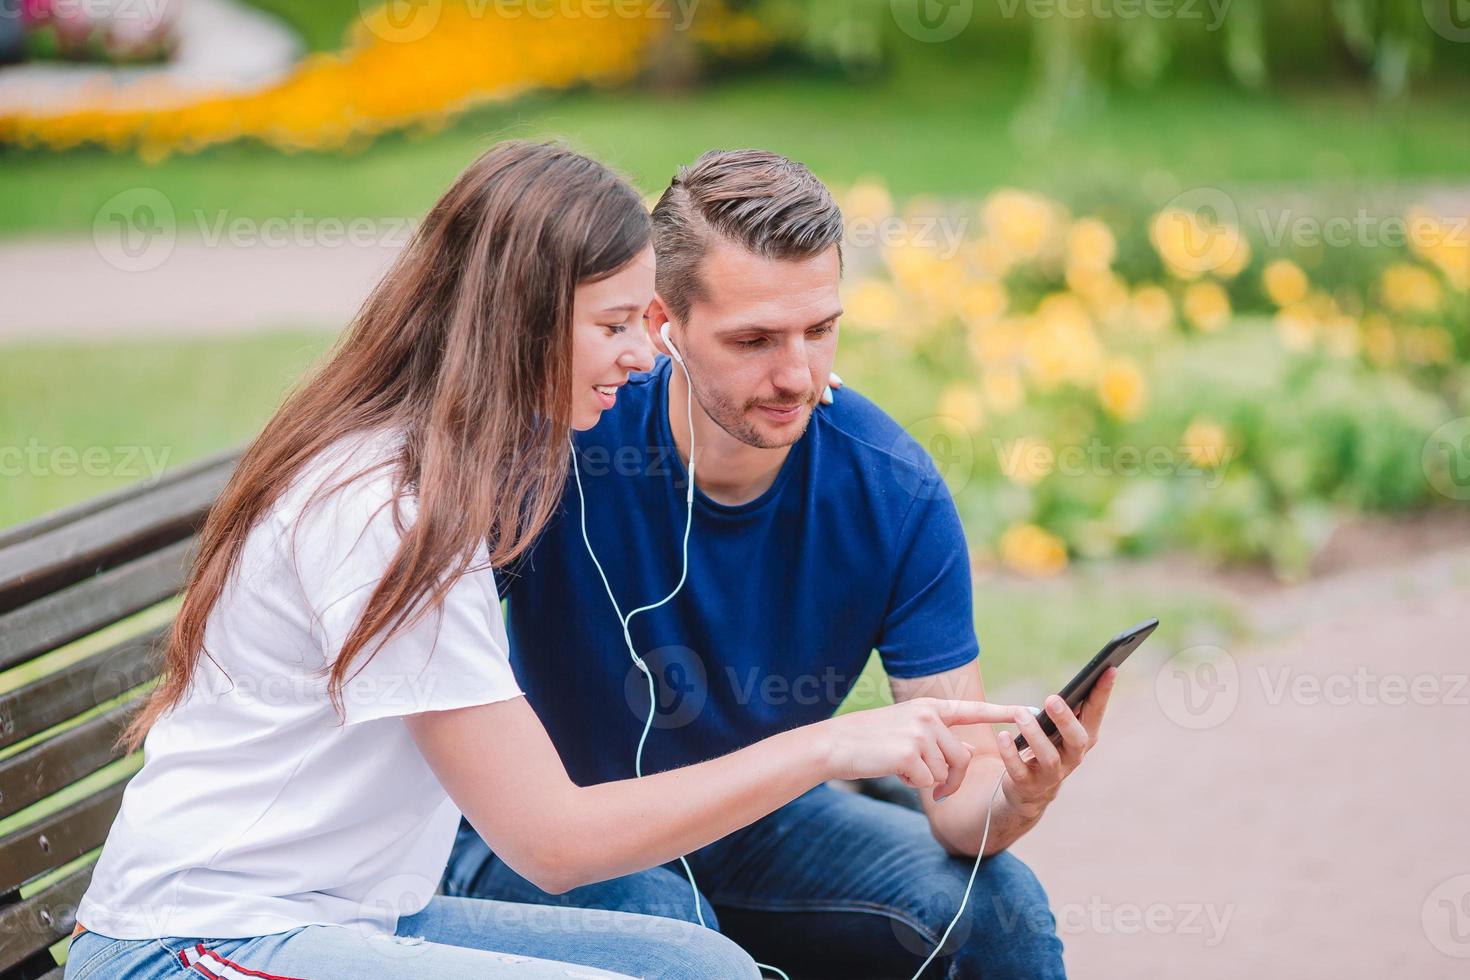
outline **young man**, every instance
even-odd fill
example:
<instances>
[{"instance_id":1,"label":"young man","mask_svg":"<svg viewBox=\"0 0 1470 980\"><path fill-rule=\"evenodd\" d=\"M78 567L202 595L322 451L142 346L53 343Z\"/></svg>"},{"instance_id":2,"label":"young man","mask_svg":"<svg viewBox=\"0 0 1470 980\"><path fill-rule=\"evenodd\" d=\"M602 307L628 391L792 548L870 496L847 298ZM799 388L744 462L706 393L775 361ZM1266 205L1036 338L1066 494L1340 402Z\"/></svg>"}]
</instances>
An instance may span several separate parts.
<instances>
[{"instance_id":1,"label":"young man","mask_svg":"<svg viewBox=\"0 0 1470 980\"><path fill-rule=\"evenodd\" d=\"M897 423L852 389L822 404L838 340L842 218L827 189L803 166L768 152L710 152L679 173L654 210L658 294L646 320L651 339L666 354L663 326L692 378L696 485L686 584L672 601L633 617L628 636L657 681L657 715L643 745L642 772L651 773L722 754L775 732L827 716L841 703L876 648L898 700L927 695L983 700L966 540L954 505L931 460ZM703 919L767 963L805 977L909 977L927 957L959 907L998 779L986 853L965 911L927 975L948 978L1062 977L1061 946L1044 892L1028 868L1004 849L1034 825L1096 738L1113 678L1109 675L1077 718L1056 696L1046 704L1065 740L1055 749L1029 714L1016 720L1039 755L1022 761L1009 740L984 726L958 730L975 754L961 789L943 803L922 791L922 813L824 785L741 831L688 856ZM621 404L575 442L583 498L570 480L563 510L520 569L503 577L514 670L576 782L586 784L631 776L649 708L648 682L630 655L608 588L624 613L666 597L679 581L686 518L689 390L683 370L666 358L616 392ZM524 881L463 826L444 885L449 894L633 911L695 920L695 899L680 863L552 896ZM584 526L607 586L583 543Z\"/></svg>"}]
</instances>

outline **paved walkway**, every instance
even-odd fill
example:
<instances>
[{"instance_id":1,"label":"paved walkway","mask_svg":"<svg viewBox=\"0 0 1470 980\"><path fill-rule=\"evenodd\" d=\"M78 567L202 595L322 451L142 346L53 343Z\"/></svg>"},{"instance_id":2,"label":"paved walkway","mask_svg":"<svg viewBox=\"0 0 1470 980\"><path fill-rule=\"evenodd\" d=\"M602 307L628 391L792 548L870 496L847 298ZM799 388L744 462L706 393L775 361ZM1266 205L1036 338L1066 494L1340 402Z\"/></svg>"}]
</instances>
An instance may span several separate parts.
<instances>
[{"instance_id":1,"label":"paved walkway","mask_svg":"<svg viewBox=\"0 0 1470 980\"><path fill-rule=\"evenodd\" d=\"M1251 616L1267 638L1252 650L1158 651L1123 670L1100 747L1064 790L1043 823L1015 847L1047 884L1075 979L1149 978L1435 980L1470 976L1470 683L1470 549L1458 548L1389 569L1352 573L1251 600Z\"/></svg>"},{"instance_id":2,"label":"paved walkway","mask_svg":"<svg viewBox=\"0 0 1470 980\"><path fill-rule=\"evenodd\" d=\"M345 221L300 215L255 221L225 213L177 213L165 194L150 188L121 190L98 210L90 236L0 238L0 270L4 283L4 309L0 316L0 341L32 336L109 337L228 334L303 325L344 326L412 233L412 217L360 217ZM1371 215L1398 216L1409 203L1422 202L1444 215L1470 216L1470 186L1454 183L1407 186L1318 188L1313 199L1293 197L1288 190L1267 188L1241 195L1240 213L1254 222L1259 214L1296 213L1353 214L1348 202L1355 201ZM876 260L875 237L855 227L849 237L849 277L855 277Z\"/></svg>"},{"instance_id":3,"label":"paved walkway","mask_svg":"<svg viewBox=\"0 0 1470 980\"><path fill-rule=\"evenodd\" d=\"M0 316L0 342L30 337L125 338L149 335L211 336L295 326L344 326L397 253L407 231L383 233L382 243L366 246L273 246L174 240L172 235L154 238L135 237L128 249L104 224L96 242L71 238L0 240L0 269L4 269L5 311ZM141 200L128 205L129 209L148 206Z\"/></svg>"}]
</instances>

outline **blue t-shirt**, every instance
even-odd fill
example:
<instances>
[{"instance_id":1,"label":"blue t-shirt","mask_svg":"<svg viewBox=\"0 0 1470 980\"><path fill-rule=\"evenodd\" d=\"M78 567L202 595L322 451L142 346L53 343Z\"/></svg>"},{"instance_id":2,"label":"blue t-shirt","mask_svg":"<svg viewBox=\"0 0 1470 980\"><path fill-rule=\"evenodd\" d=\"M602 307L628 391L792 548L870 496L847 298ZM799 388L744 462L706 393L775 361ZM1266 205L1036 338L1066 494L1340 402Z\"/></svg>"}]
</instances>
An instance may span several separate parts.
<instances>
[{"instance_id":1,"label":"blue t-shirt","mask_svg":"<svg viewBox=\"0 0 1470 980\"><path fill-rule=\"evenodd\" d=\"M657 713L644 752L645 775L722 755L783 730L829 717L849 692L875 647L891 677L922 677L964 665L977 656L967 544L953 501L928 454L897 424L861 394L844 388L831 406L819 406L767 492L740 506L722 506L696 489L687 583L670 603L632 619L631 638L657 680ZM501 575L514 673L577 784L633 777L635 752L649 707L648 681L628 655L619 621L583 542L577 488L569 477L562 509L514 573ZM586 507L586 532L624 613L665 597L679 580L687 476L668 423L667 390L671 361L662 357L650 373L634 375L596 427L575 437Z\"/></svg>"}]
</instances>

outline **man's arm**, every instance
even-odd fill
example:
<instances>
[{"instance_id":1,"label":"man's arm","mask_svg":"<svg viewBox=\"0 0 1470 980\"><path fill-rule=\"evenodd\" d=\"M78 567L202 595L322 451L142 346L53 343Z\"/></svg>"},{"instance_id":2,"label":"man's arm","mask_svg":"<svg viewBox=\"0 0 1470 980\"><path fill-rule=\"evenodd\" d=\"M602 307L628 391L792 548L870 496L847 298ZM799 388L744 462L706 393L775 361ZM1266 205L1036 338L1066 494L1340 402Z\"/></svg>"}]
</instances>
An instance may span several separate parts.
<instances>
[{"instance_id":1,"label":"man's arm","mask_svg":"<svg viewBox=\"0 0 1470 980\"><path fill-rule=\"evenodd\" d=\"M1105 672L1082 707L1080 720L1059 696L1050 695L1044 708L1052 717L1064 741L1060 749L1051 743L1029 712L1019 712L1015 721L1031 747L1023 756L1015 749L1011 734L994 732L988 725L957 727L952 731L973 748L972 761L960 789L941 803L935 803L932 791L921 790L919 794L934 837L952 854L972 857L978 854L987 810L998 779L1003 779L1001 795L996 799L985 849L987 856L1006 849L1036 824L1064 781L1096 743L1117 669ZM984 687L978 660L960 667L922 678L889 678L895 701L924 697L984 701Z\"/></svg>"}]
</instances>

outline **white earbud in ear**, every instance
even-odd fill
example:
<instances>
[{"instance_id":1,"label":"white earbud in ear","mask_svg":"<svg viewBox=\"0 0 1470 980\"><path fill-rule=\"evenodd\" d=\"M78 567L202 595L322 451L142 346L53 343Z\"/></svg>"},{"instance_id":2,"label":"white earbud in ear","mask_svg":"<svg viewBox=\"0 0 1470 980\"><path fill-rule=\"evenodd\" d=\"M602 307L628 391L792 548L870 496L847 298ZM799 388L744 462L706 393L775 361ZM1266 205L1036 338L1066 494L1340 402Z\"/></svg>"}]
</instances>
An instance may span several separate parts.
<instances>
[{"instance_id":1,"label":"white earbud in ear","mask_svg":"<svg viewBox=\"0 0 1470 980\"><path fill-rule=\"evenodd\" d=\"M684 363L683 359L670 337L670 321L665 321L660 331L660 336L669 350L673 359L682 366Z\"/></svg>"}]
</instances>

